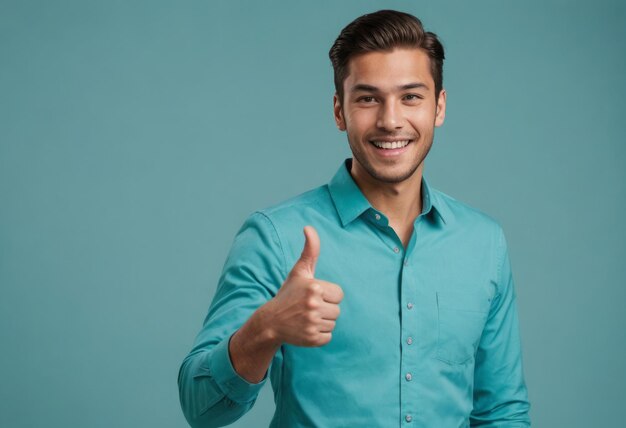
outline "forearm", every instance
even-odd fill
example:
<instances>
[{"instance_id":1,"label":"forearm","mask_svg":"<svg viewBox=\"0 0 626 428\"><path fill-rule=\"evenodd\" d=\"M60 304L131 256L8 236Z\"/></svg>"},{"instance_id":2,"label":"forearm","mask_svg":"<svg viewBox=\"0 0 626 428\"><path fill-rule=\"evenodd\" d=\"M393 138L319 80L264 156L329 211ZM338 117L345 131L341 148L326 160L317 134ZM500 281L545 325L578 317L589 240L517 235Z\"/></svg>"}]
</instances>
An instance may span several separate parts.
<instances>
[{"instance_id":1,"label":"forearm","mask_svg":"<svg viewBox=\"0 0 626 428\"><path fill-rule=\"evenodd\" d=\"M257 310L240 329L236 331L230 339L229 348L230 359L234 369L241 377L251 383L257 383L264 379L273 358L280 345L275 336L274 331L271 327L271 319L267 311L267 307L264 305Z\"/></svg>"},{"instance_id":2,"label":"forearm","mask_svg":"<svg viewBox=\"0 0 626 428\"><path fill-rule=\"evenodd\" d=\"M252 316L234 335L224 338L221 342L205 351L190 354L181 365L178 381L182 410L191 427L218 427L234 422L250 409L266 379L266 373L279 346L271 339L272 335L265 326L262 313Z\"/></svg>"},{"instance_id":3,"label":"forearm","mask_svg":"<svg viewBox=\"0 0 626 428\"><path fill-rule=\"evenodd\" d=\"M275 230L267 217L260 213L254 213L246 221L236 236L223 268L216 291L201 330L194 342L194 346L181 365L178 378L181 405L184 415L192 427L210 427L223 426L234 422L251 408L267 379L266 373L275 356L282 357L274 351L280 346L267 347L265 322L255 313L275 295L285 276L282 260L282 249L278 245ZM247 361L253 357L257 361Z\"/></svg>"},{"instance_id":4,"label":"forearm","mask_svg":"<svg viewBox=\"0 0 626 428\"><path fill-rule=\"evenodd\" d=\"M226 396L219 386L208 368L210 364L207 360L211 354L207 352L202 352L187 357L181 366L178 379L181 406L184 415L191 428L209 428L225 426L237 420L250 409L254 402L236 403Z\"/></svg>"}]
</instances>

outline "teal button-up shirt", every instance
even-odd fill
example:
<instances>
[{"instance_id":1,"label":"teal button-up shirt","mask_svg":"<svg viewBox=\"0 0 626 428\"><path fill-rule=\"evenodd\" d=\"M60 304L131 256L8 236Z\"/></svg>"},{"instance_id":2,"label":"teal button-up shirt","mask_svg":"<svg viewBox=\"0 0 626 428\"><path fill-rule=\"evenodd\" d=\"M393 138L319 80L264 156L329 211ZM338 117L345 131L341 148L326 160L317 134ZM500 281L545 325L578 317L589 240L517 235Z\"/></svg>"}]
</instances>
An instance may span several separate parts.
<instances>
[{"instance_id":1,"label":"teal button-up shirt","mask_svg":"<svg viewBox=\"0 0 626 428\"><path fill-rule=\"evenodd\" d=\"M242 326L255 310L275 295L302 251L304 243L303 227L310 224L316 228L322 245L314 277L340 285L345 293L331 341L322 347L301 347L285 344L276 353L268 371L277 404L271 427L525 427L529 426L527 391L523 375L515 292L505 238L496 220L430 187L422 177L422 212L416 219L409 244L405 249L383 213L373 208L353 180L349 172L351 159L347 159L329 183L249 216L237 234L226 261L208 315L192 349L181 365L178 381L182 410L192 427L217 427L232 423L251 408L268 377L253 385L236 373L228 355L228 342L233 333Z\"/></svg>"}]
</instances>

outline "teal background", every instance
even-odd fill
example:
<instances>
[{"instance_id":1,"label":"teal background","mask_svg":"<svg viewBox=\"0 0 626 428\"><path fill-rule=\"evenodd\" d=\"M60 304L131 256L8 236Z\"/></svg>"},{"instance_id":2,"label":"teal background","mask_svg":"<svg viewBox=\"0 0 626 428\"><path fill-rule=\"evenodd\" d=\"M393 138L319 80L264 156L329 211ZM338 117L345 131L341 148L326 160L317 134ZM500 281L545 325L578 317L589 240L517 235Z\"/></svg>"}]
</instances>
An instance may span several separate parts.
<instances>
[{"instance_id":1,"label":"teal background","mask_svg":"<svg viewBox=\"0 0 626 428\"><path fill-rule=\"evenodd\" d=\"M202 323L235 232L250 212L327 182L349 152L345 136L336 130L332 117L332 70L326 53L342 27L360 14L387 7L414 13L443 40L446 50L444 84L448 92L447 118L426 161L425 173L433 186L492 215L505 227L518 292L525 365L535 427L620 427L626 394L625 265L626 154L623 118L626 111L626 6L620 1L315 1L248 2L0 1L0 427L185 427L176 386L177 371ZM264 389L254 409L233 427L267 426L274 409L270 387Z\"/></svg>"}]
</instances>

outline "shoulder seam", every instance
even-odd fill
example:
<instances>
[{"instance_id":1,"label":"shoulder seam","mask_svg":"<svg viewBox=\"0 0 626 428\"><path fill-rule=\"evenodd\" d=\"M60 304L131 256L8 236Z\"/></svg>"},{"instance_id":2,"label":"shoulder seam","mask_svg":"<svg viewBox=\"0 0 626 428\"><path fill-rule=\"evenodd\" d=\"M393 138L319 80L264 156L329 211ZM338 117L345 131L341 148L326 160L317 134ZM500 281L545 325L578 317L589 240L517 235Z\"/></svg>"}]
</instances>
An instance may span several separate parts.
<instances>
[{"instance_id":1,"label":"shoulder seam","mask_svg":"<svg viewBox=\"0 0 626 428\"><path fill-rule=\"evenodd\" d=\"M276 236L277 242L281 252L282 258L282 266L283 276L285 279L287 274L286 269L286 258L281 239L277 229L274 223L268 215L261 210L257 210L252 214L257 214L261 216L266 219L271 226Z\"/></svg>"}]
</instances>

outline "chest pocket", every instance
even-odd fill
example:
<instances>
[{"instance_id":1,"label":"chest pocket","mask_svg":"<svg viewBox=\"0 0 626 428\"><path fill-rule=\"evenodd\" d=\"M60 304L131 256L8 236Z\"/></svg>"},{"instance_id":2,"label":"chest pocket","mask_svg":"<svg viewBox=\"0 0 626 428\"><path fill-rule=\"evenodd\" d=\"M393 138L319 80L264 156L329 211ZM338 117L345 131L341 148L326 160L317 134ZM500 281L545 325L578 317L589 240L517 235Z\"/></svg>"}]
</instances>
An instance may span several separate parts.
<instances>
[{"instance_id":1,"label":"chest pocket","mask_svg":"<svg viewBox=\"0 0 626 428\"><path fill-rule=\"evenodd\" d=\"M473 292L444 291L437 293L438 335L436 357L441 360L450 364L462 364L473 358L482 334L491 304L491 299L483 293Z\"/></svg>"}]
</instances>

